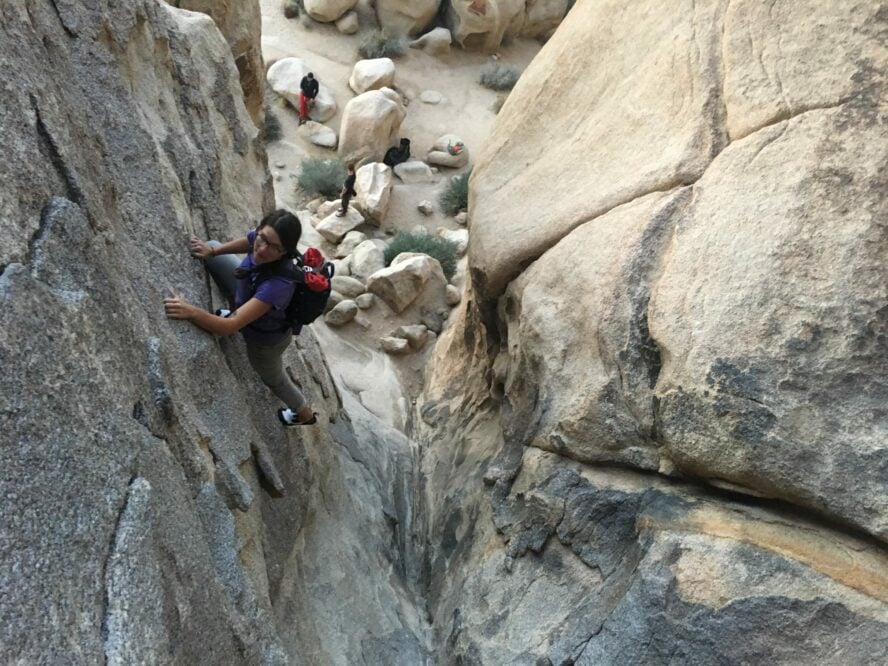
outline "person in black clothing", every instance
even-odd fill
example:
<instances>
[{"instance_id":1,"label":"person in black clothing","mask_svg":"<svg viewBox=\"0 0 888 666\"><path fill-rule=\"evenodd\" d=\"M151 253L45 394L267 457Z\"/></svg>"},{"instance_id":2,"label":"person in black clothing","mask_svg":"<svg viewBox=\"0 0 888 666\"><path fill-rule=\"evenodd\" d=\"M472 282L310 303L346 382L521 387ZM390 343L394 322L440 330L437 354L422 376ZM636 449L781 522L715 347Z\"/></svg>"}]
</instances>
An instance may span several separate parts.
<instances>
[{"instance_id":1,"label":"person in black clothing","mask_svg":"<svg viewBox=\"0 0 888 666\"><path fill-rule=\"evenodd\" d=\"M390 148L385 154L383 162L388 166L393 167L398 164L405 162L410 158L410 140L406 138L401 138L399 146Z\"/></svg>"},{"instance_id":2,"label":"person in black clothing","mask_svg":"<svg viewBox=\"0 0 888 666\"><path fill-rule=\"evenodd\" d=\"M357 195L354 187L356 179L355 168L355 164L347 164L347 177L344 183L340 194L341 198L341 209L335 214L339 217L343 217L347 211L351 197Z\"/></svg>"},{"instance_id":3,"label":"person in black clothing","mask_svg":"<svg viewBox=\"0 0 888 666\"><path fill-rule=\"evenodd\" d=\"M300 82L299 113L299 125L303 124L308 120L309 108L313 103L319 91L319 83L314 77L313 73L309 72Z\"/></svg>"}]
</instances>

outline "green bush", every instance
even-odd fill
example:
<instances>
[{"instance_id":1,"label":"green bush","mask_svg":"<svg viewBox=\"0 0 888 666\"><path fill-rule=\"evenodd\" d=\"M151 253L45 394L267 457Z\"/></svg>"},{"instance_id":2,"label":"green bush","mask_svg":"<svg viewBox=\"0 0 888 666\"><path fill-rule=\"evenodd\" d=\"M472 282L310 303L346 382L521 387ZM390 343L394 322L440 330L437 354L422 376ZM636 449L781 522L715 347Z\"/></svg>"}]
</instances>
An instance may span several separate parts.
<instances>
[{"instance_id":1,"label":"green bush","mask_svg":"<svg viewBox=\"0 0 888 666\"><path fill-rule=\"evenodd\" d=\"M285 17L289 19L296 18L300 15L302 8L299 0L284 0L283 5L283 10Z\"/></svg>"},{"instance_id":2,"label":"green bush","mask_svg":"<svg viewBox=\"0 0 888 666\"><path fill-rule=\"evenodd\" d=\"M426 233L399 232L387 247L384 254L387 267L400 254L405 252L425 254L438 260L448 281L456 272L457 254L457 245L452 241Z\"/></svg>"},{"instance_id":3,"label":"green bush","mask_svg":"<svg viewBox=\"0 0 888 666\"><path fill-rule=\"evenodd\" d=\"M511 90L517 82L520 76L521 72L516 69L496 63L488 63L481 68L480 83L487 88L497 91L502 91Z\"/></svg>"},{"instance_id":4,"label":"green bush","mask_svg":"<svg viewBox=\"0 0 888 666\"><path fill-rule=\"evenodd\" d=\"M361 57L365 59L372 59L385 57L394 59L402 56L405 52L407 47L406 40L401 36L396 35L392 36L388 36L382 30L375 30L366 34L362 40L358 48L358 52Z\"/></svg>"},{"instance_id":5,"label":"green bush","mask_svg":"<svg viewBox=\"0 0 888 666\"><path fill-rule=\"evenodd\" d=\"M471 169L467 171L451 178L449 182L439 197L439 204L443 212L450 215L454 215L463 210L467 210L468 204L468 186Z\"/></svg>"},{"instance_id":6,"label":"green bush","mask_svg":"<svg viewBox=\"0 0 888 666\"><path fill-rule=\"evenodd\" d=\"M268 144L278 141L282 138L283 132L281 124L279 119L271 109L266 107L265 114L265 123L264 132L265 142Z\"/></svg>"},{"instance_id":7,"label":"green bush","mask_svg":"<svg viewBox=\"0 0 888 666\"><path fill-rule=\"evenodd\" d=\"M343 165L337 159L307 158L302 161L300 174L297 181L298 187L301 192L309 196L322 195L328 197L337 197L347 174Z\"/></svg>"}]
</instances>

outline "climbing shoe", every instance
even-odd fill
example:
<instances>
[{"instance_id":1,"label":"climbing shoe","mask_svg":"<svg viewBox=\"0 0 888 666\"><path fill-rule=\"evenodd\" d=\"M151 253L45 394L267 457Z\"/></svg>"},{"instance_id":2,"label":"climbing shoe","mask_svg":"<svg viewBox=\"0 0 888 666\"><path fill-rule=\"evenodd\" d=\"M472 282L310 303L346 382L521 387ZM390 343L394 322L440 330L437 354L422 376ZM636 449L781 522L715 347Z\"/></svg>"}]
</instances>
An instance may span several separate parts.
<instances>
[{"instance_id":1,"label":"climbing shoe","mask_svg":"<svg viewBox=\"0 0 888 666\"><path fill-rule=\"evenodd\" d=\"M313 413L312 417L308 420L302 422L298 421L298 415L288 408L280 408L277 413L279 419L283 425L287 427L309 425L313 425L317 423L317 413Z\"/></svg>"}]
</instances>

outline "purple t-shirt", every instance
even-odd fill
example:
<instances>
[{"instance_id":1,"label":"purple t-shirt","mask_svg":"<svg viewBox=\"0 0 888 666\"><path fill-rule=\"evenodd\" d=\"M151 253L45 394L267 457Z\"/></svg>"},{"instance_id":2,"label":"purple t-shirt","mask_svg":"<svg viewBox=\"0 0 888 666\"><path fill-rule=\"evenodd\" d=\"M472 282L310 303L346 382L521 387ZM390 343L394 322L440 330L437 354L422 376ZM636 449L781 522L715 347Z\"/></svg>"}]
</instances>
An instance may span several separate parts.
<instances>
[{"instance_id":1,"label":"purple t-shirt","mask_svg":"<svg viewBox=\"0 0 888 666\"><path fill-rule=\"evenodd\" d=\"M295 288L295 282L284 277L274 276L266 279L256 288L258 274L254 273L245 278L238 279L235 294L235 306L239 307L254 297L264 303L270 304L272 308L265 314L241 329L241 333L248 342L264 345L274 345L290 333L285 327L285 312ZM240 268L251 269L256 266L252 256L252 250L257 231L251 230L246 234L251 249L240 264Z\"/></svg>"}]
</instances>

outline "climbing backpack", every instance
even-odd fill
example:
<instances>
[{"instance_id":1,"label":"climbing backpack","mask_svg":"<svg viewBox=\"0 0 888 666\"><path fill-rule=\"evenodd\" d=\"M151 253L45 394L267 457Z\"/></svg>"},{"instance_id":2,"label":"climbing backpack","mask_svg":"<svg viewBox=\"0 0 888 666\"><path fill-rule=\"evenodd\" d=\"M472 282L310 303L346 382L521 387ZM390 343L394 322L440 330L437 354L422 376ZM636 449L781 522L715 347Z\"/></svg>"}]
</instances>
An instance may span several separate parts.
<instances>
[{"instance_id":1,"label":"climbing backpack","mask_svg":"<svg viewBox=\"0 0 888 666\"><path fill-rule=\"evenodd\" d=\"M324 312L332 290L331 281L335 271L334 265L324 258L323 254L315 248L308 248L305 253L297 253L295 258L286 269L294 281L295 288L286 312L286 322L296 336L301 330L302 326L310 324Z\"/></svg>"},{"instance_id":2,"label":"climbing backpack","mask_svg":"<svg viewBox=\"0 0 888 666\"><path fill-rule=\"evenodd\" d=\"M282 331L292 329L294 335L298 335L304 325L310 324L324 312L332 290L331 282L335 269L334 265L325 259L322 253L315 248L308 248L305 253L297 253L293 261L285 261L283 266L272 274L258 279L253 285L254 293L263 280L273 275L291 280L295 286L289 303L285 311L285 323Z\"/></svg>"}]
</instances>

